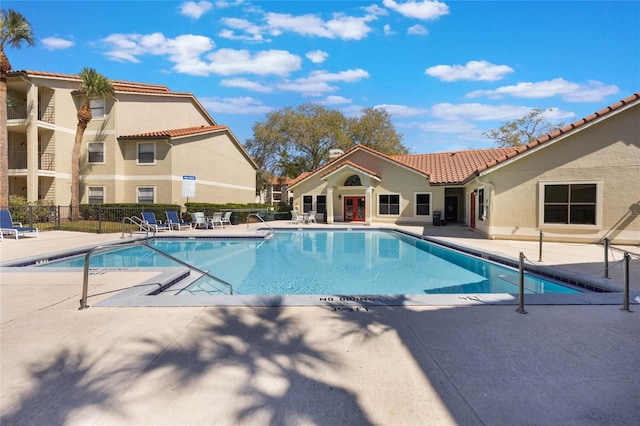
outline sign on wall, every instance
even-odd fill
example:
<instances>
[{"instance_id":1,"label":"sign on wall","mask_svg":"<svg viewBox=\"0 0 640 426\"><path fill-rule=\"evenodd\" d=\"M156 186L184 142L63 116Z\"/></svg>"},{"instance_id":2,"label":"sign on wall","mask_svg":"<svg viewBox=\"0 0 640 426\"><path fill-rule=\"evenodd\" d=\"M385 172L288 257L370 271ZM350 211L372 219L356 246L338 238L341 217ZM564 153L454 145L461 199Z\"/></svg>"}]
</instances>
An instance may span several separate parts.
<instances>
[{"instance_id":1,"label":"sign on wall","mask_svg":"<svg viewBox=\"0 0 640 426\"><path fill-rule=\"evenodd\" d=\"M183 175L182 186L182 197L188 198L190 197L194 197L195 195L196 183L196 177L194 176L185 175L184 177Z\"/></svg>"}]
</instances>

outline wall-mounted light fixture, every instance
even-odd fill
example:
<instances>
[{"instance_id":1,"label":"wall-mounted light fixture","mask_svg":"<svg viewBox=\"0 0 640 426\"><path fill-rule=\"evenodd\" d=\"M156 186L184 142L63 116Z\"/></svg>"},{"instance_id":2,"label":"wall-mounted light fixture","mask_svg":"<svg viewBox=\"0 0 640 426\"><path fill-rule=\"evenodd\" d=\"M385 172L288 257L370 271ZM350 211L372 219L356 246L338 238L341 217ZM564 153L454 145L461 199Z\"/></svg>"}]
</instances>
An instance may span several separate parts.
<instances>
[{"instance_id":1,"label":"wall-mounted light fixture","mask_svg":"<svg viewBox=\"0 0 640 426\"><path fill-rule=\"evenodd\" d=\"M340 193L338 196L339 199L342 199L342 195Z\"/></svg>"},{"instance_id":2,"label":"wall-mounted light fixture","mask_svg":"<svg viewBox=\"0 0 640 426\"><path fill-rule=\"evenodd\" d=\"M473 190L473 194L476 195L477 195L478 191L477 187L476 189Z\"/></svg>"}]
</instances>

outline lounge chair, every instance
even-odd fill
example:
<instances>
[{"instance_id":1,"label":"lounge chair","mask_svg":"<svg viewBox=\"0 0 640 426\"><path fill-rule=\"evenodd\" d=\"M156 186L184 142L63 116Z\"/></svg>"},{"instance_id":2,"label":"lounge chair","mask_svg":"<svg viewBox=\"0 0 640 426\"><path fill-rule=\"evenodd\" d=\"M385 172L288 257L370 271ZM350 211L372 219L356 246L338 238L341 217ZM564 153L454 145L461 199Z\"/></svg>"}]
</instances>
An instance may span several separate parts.
<instances>
[{"instance_id":1,"label":"lounge chair","mask_svg":"<svg viewBox=\"0 0 640 426\"><path fill-rule=\"evenodd\" d=\"M290 223L296 224L305 222L304 217L304 216L300 214L295 210L291 210L292 219L291 219Z\"/></svg>"},{"instance_id":2,"label":"lounge chair","mask_svg":"<svg viewBox=\"0 0 640 426\"><path fill-rule=\"evenodd\" d=\"M164 224L160 221L157 221L154 212L142 212L142 218L145 224L149 229L153 231L158 232L165 230L171 230L171 228L168 224Z\"/></svg>"},{"instance_id":3,"label":"lounge chair","mask_svg":"<svg viewBox=\"0 0 640 426\"><path fill-rule=\"evenodd\" d=\"M218 212L214 213L211 219L210 218L212 226L214 229L219 226L220 228L224 228L224 225L222 219L222 214L221 212Z\"/></svg>"},{"instance_id":4,"label":"lounge chair","mask_svg":"<svg viewBox=\"0 0 640 426\"><path fill-rule=\"evenodd\" d=\"M0 224L1 234L3 235L6 233L10 234L14 234L16 240L22 235L35 234L36 237L39 237L39 232L37 228L33 227L23 227L21 222L13 223L9 210L0 210ZM17 224L19 226L14 226Z\"/></svg>"},{"instance_id":5,"label":"lounge chair","mask_svg":"<svg viewBox=\"0 0 640 426\"><path fill-rule=\"evenodd\" d=\"M230 212L226 212L222 218L222 221L223 225L231 225L230 216L231 218L232 212L228 211Z\"/></svg>"},{"instance_id":6,"label":"lounge chair","mask_svg":"<svg viewBox=\"0 0 640 426\"><path fill-rule=\"evenodd\" d=\"M202 228L204 229L208 229L209 227L209 223L206 218L204 212L195 212L191 214L194 221L193 226L196 229Z\"/></svg>"},{"instance_id":7,"label":"lounge chair","mask_svg":"<svg viewBox=\"0 0 640 426\"><path fill-rule=\"evenodd\" d=\"M166 211L165 213L167 218L167 222L170 228L173 229L180 230L185 228L188 229L192 229L192 226L190 222L186 222L180 219L177 212L172 210L173 211Z\"/></svg>"}]
</instances>

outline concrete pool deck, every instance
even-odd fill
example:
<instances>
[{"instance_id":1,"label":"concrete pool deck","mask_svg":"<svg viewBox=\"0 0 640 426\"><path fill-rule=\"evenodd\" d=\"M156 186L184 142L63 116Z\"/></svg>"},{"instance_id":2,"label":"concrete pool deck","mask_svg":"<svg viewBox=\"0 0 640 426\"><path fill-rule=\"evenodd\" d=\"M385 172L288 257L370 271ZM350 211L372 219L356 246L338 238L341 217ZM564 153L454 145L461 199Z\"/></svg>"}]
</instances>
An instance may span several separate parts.
<instances>
[{"instance_id":1,"label":"concrete pool deck","mask_svg":"<svg viewBox=\"0 0 640 426\"><path fill-rule=\"evenodd\" d=\"M637 304L640 247L619 248L632 254L630 281L633 296L631 312L621 311L619 304L525 306L527 315L519 314L512 305L406 306L283 306L275 297L271 307L93 307L78 312L82 278L78 272L13 272L4 267L1 274L0 423L11 425L92 424L322 424L330 425L551 424L575 425L636 424L640 415L640 308ZM56 231L40 233L40 238L5 239L0 245L0 262L120 240L120 234L84 234ZM411 232L514 258L522 251L528 259L538 260L538 242L484 241L464 227L402 227ZM543 243L543 264L570 272L597 278L603 273L603 247L579 244ZM109 297L116 291L154 275L144 271L114 271L91 276L90 302ZM610 260L610 286L621 284L620 252L615 249ZM222 230L180 232L200 235L254 232L242 224Z\"/></svg>"}]
</instances>

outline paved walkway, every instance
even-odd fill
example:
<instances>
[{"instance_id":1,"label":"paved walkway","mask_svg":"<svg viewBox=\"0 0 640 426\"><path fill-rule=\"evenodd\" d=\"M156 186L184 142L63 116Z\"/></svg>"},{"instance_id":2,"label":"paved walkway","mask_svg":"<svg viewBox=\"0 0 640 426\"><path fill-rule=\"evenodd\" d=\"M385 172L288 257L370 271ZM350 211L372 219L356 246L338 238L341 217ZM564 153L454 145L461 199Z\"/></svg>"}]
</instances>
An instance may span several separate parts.
<instances>
[{"instance_id":1,"label":"paved walkway","mask_svg":"<svg viewBox=\"0 0 640 426\"><path fill-rule=\"evenodd\" d=\"M272 307L91 308L77 311L81 278L77 272L21 273L3 269L1 276L0 423L9 425L96 424L200 424L439 425L443 424L532 425L636 425L640 416L640 307L634 302L629 313L614 305L527 305L527 315L516 313L513 305L421 306L400 306L279 306L275 299ZM55 231L43 233L39 239L4 240L0 245L1 261L117 240L120 235L90 235ZM544 243L543 264L596 276L602 272L602 247ZM528 258L538 261L538 243L480 240L464 227L448 227L408 230L516 258L522 250ZM146 279L150 273L142 272L110 272L93 278L91 294L105 293ZM632 288L638 289L638 264L635 256L630 269ZM618 257L612 260L611 281L618 282ZM222 232L247 232L245 225L237 225ZM621 250L637 253L639 247L626 247Z\"/></svg>"}]
</instances>

